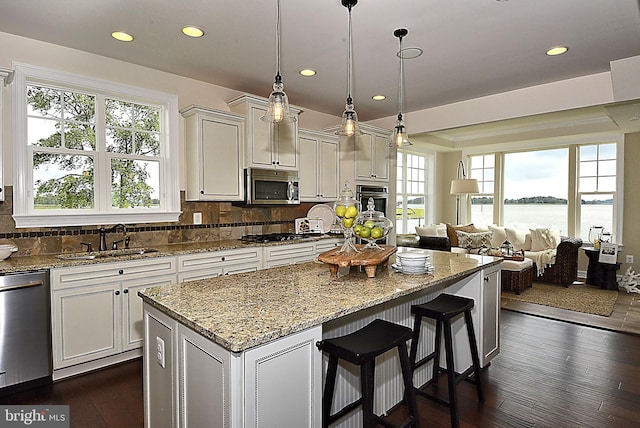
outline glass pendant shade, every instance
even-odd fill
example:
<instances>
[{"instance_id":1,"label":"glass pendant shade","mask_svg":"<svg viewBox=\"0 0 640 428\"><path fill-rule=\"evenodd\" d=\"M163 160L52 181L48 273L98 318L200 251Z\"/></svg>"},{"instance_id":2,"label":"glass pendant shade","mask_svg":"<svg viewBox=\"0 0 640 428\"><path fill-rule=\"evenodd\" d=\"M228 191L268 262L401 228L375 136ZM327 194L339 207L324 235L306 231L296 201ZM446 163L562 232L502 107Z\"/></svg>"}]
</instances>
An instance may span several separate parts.
<instances>
[{"instance_id":1,"label":"glass pendant shade","mask_svg":"<svg viewBox=\"0 0 640 428\"><path fill-rule=\"evenodd\" d=\"M296 117L292 115L290 111L288 98L283 89L283 85L281 81L280 75L277 75L273 86L273 90L270 95L266 114L260 118L263 121L273 123L294 122L296 121Z\"/></svg>"},{"instance_id":2,"label":"glass pendant shade","mask_svg":"<svg viewBox=\"0 0 640 428\"><path fill-rule=\"evenodd\" d=\"M351 9L357 4L357 0L342 0L342 5L347 7L349 15L348 28L348 66L347 89L347 95L346 106L342 116L340 127L336 132L337 135L350 137L362 135L358 122L357 114L354 109L353 100L351 96L352 61L352 32Z\"/></svg>"},{"instance_id":3,"label":"glass pendant shade","mask_svg":"<svg viewBox=\"0 0 640 428\"><path fill-rule=\"evenodd\" d=\"M268 105L266 114L259 118L261 121L271 123L296 122L296 117L291 114L287 95L284 91L280 69L280 0L277 0L276 21L276 73L272 91L269 97Z\"/></svg>"},{"instance_id":4,"label":"glass pendant shade","mask_svg":"<svg viewBox=\"0 0 640 428\"><path fill-rule=\"evenodd\" d=\"M404 73L403 66L403 57L402 40L408 33L407 29L401 28L403 29L396 29L393 34L399 39L399 50L398 54L399 60L398 96L398 113L396 126L389 145L391 147L402 148L414 145L409 140L407 131L404 124L402 111L403 107L403 103L404 81L403 77Z\"/></svg>"},{"instance_id":5,"label":"glass pendant shade","mask_svg":"<svg viewBox=\"0 0 640 428\"><path fill-rule=\"evenodd\" d=\"M357 115L353 107L353 105L348 103L345 108L345 111L343 112L340 126L336 134L341 136L345 136L349 137L362 134L359 125Z\"/></svg>"}]
</instances>

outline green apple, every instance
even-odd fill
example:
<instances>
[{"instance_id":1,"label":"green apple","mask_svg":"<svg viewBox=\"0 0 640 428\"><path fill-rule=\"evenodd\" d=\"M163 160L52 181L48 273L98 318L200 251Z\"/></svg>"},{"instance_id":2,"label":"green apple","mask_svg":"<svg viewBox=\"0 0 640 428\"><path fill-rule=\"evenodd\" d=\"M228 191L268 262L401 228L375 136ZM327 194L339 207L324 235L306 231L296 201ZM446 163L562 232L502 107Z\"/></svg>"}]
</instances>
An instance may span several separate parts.
<instances>
[{"instance_id":1,"label":"green apple","mask_svg":"<svg viewBox=\"0 0 640 428\"><path fill-rule=\"evenodd\" d=\"M364 226L370 229L373 229L375 226L375 221L371 220L367 220L366 222L365 220Z\"/></svg>"},{"instance_id":2,"label":"green apple","mask_svg":"<svg viewBox=\"0 0 640 428\"><path fill-rule=\"evenodd\" d=\"M381 238L384 234L384 230L382 227L378 226L377 226L372 229L371 230L371 237L375 239L377 239Z\"/></svg>"},{"instance_id":3,"label":"green apple","mask_svg":"<svg viewBox=\"0 0 640 428\"><path fill-rule=\"evenodd\" d=\"M346 210L345 214L344 216L348 218L355 218L358 212L357 208L354 206L349 206Z\"/></svg>"},{"instance_id":4,"label":"green apple","mask_svg":"<svg viewBox=\"0 0 640 428\"><path fill-rule=\"evenodd\" d=\"M362 227L360 231L360 235L358 235L362 238L369 238L371 234L371 229L370 229L366 227Z\"/></svg>"},{"instance_id":5,"label":"green apple","mask_svg":"<svg viewBox=\"0 0 640 428\"><path fill-rule=\"evenodd\" d=\"M354 233L359 236L360 234L360 232L363 227L362 225L358 224L356 224L353 228Z\"/></svg>"},{"instance_id":6,"label":"green apple","mask_svg":"<svg viewBox=\"0 0 640 428\"><path fill-rule=\"evenodd\" d=\"M342 222L345 227L348 228L352 227L353 223L354 223L354 219L352 218L348 218L346 217L342 219Z\"/></svg>"}]
</instances>

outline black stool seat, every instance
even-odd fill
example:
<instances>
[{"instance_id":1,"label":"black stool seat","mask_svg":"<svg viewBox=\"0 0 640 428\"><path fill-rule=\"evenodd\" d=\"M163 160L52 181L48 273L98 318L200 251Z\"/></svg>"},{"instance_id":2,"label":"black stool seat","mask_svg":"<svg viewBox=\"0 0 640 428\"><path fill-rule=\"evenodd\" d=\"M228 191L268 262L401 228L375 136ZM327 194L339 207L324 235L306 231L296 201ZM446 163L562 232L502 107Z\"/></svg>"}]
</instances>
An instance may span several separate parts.
<instances>
[{"instance_id":1,"label":"black stool seat","mask_svg":"<svg viewBox=\"0 0 640 428\"><path fill-rule=\"evenodd\" d=\"M416 389L417 393L448 407L450 411L451 425L455 428L459 427L459 419L457 405L456 385L463 380L471 380L471 374L476 387L479 402L484 401L480 375L480 366L471 311L474 306L474 299L448 294L441 294L429 302L418 305L412 305L411 312L415 315L412 341L411 345L410 358L413 372L417 368L433 360L432 378L424 385ZM455 370L454 361L452 327L451 328L452 319L464 313L472 360L472 365L463 372L458 374ZM421 325L423 317L432 319L436 321L436 329L434 351L416 362ZM449 401L445 401L431 394L423 389L435 381L441 372L447 373ZM443 329L447 369L440 368L440 356L442 335Z\"/></svg>"},{"instance_id":2,"label":"black stool seat","mask_svg":"<svg viewBox=\"0 0 640 428\"><path fill-rule=\"evenodd\" d=\"M411 364L407 353L406 342L414 335L410 328L379 319L376 319L364 327L352 333L339 337L323 340L317 343L317 347L329 354L329 361L323 398L323 427L326 427L362 404L364 427L373 427L380 423L388 427L393 427L390 423L373 413L374 374L375 358L380 355L394 348L398 350L410 417L402 426L410 426L419 427L416 401L412 378ZM360 366L361 397L335 413L331 415L331 408L337 372L338 359L342 359L356 365Z\"/></svg>"}]
</instances>

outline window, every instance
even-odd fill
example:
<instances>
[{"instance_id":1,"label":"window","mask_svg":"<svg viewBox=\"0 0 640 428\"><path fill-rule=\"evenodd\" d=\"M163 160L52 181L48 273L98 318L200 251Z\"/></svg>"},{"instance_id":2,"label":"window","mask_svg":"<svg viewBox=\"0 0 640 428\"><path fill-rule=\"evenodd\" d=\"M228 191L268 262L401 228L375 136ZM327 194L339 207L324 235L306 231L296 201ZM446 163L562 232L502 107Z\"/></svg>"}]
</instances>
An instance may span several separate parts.
<instances>
[{"instance_id":1,"label":"window","mask_svg":"<svg viewBox=\"0 0 640 428\"><path fill-rule=\"evenodd\" d=\"M481 225L486 225L493 224L494 185L495 169L495 154L479 155L470 157L470 178L478 180L479 194L471 196L471 211L474 224Z\"/></svg>"},{"instance_id":2,"label":"window","mask_svg":"<svg viewBox=\"0 0 640 428\"><path fill-rule=\"evenodd\" d=\"M18 145L15 152L16 166L14 216L17 227L28 227L177 221L179 213L179 196L177 166L177 100L175 96L28 66L16 66L14 121Z\"/></svg>"},{"instance_id":3,"label":"window","mask_svg":"<svg viewBox=\"0 0 640 428\"><path fill-rule=\"evenodd\" d=\"M614 139L607 141L576 144L561 147L553 146L525 151L469 155L471 177L478 179L481 194L472 196L472 222L482 225L494 223L521 229L548 227L559 230L562 235L577 236L588 242L589 232L593 227L603 227L616 243L616 233L622 227L621 202L617 196L621 190L621 178L617 172L622 168L621 152L623 143ZM492 211L484 211L484 204L489 204L493 200L503 202ZM503 186L495 186L491 178L494 167L496 180L501 182Z\"/></svg>"},{"instance_id":4,"label":"window","mask_svg":"<svg viewBox=\"0 0 640 428\"><path fill-rule=\"evenodd\" d=\"M426 160L425 156L399 152L397 154L397 191L396 214L396 233L413 233L415 230L415 226L420 226L425 223L426 167Z\"/></svg>"},{"instance_id":5,"label":"window","mask_svg":"<svg viewBox=\"0 0 640 428\"><path fill-rule=\"evenodd\" d=\"M615 230L616 208L617 202L616 193L617 184L616 173L616 145L612 143L580 146L578 154L578 192L580 204L580 237L587 243L589 236L589 230L593 227L603 227L605 232L611 233Z\"/></svg>"}]
</instances>

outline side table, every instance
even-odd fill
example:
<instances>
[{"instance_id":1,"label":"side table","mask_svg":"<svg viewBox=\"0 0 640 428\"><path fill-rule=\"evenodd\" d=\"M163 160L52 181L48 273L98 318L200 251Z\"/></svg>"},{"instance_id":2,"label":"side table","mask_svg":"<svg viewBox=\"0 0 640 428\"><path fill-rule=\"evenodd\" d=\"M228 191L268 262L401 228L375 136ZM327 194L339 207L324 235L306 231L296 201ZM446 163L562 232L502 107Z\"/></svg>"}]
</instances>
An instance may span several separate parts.
<instances>
[{"instance_id":1,"label":"side table","mask_svg":"<svg viewBox=\"0 0 640 428\"><path fill-rule=\"evenodd\" d=\"M587 271L586 283L592 285L597 286L602 289L613 290L618 290L618 284L616 278L616 272L621 268L621 263L603 263L599 262L599 250L592 247L582 247L589 260Z\"/></svg>"}]
</instances>

